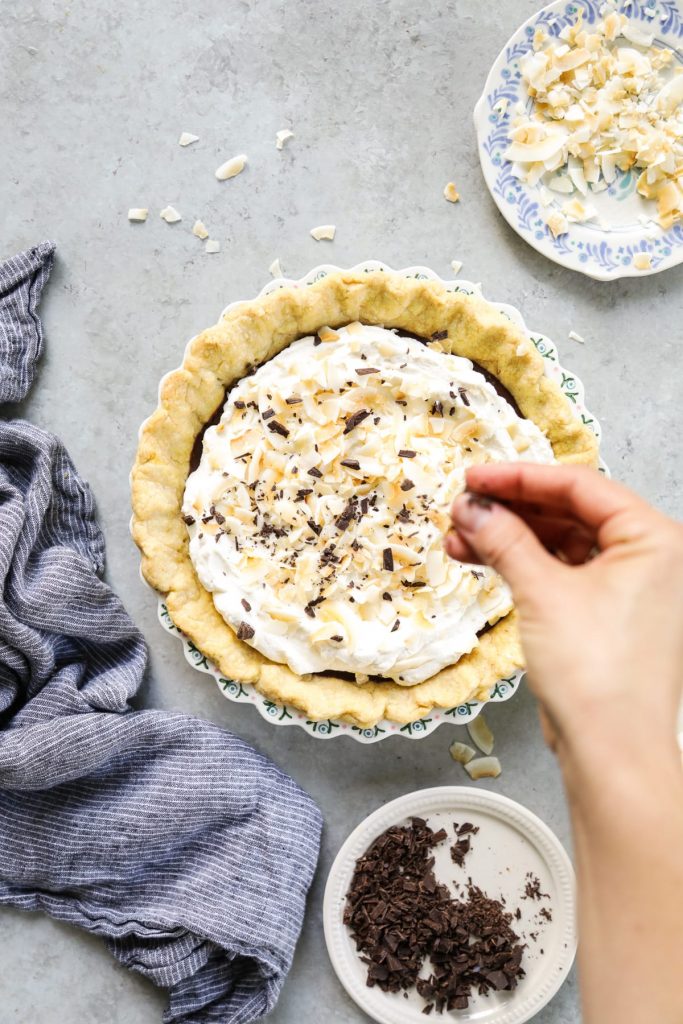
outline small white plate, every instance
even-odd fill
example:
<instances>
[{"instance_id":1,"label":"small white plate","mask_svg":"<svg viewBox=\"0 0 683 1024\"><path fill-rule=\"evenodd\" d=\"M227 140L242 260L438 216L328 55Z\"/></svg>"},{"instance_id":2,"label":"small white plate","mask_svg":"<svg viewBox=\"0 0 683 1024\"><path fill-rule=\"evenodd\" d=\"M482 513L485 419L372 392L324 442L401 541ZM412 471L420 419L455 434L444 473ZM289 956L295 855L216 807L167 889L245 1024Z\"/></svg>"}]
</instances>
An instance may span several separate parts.
<instances>
[{"instance_id":1,"label":"small white plate","mask_svg":"<svg viewBox=\"0 0 683 1024\"><path fill-rule=\"evenodd\" d=\"M436 874L441 882L466 881L468 876L491 897L505 897L508 909L519 907L523 917L512 926L529 943L522 963L527 974L512 993L493 992L487 997L473 995L468 1010L433 1015L434 1021L475 1021L479 1024L525 1024L549 1002L569 973L576 952L575 913L575 878L569 857L555 835L538 817L516 802L489 791L464 787L439 787L410 793L381 807L362 822L345 841L331 869L324 894L323 919L327 948L334 969L345 990L363 1011L380 1024L424 1024L423 1001L413 988L407 998L366 985L366 966L361 962L348 928L343 923L343 909L356 862L378 836L391 826L408 824L411 816L424 817L435 831L445 827L450 840L435 848ZM449 851L453 843L453 823L468 821L481 828L461 869L452 863ZM540 880L541 892L549 894L550 899L522 899L529 871ZM550 923L538 914L543 906L553 913ZM530 938L530 932L537 934L536 942Z\"/></svg>"},{"instance_id":2,"label":"small white plate","mask_svg":"<svg viewBox=\"0 0 683 1024\"><path fill-rule=\"evenodd\" d=\"M516 232L543 255L564 266L599 280L611 280L627 276L643 276L670 268L683 262L683 224L679 222L666 232L654 220L655 204L642 198L636 191L637 173L620 174L607 191L590 195L591 204L596 207L600 222L571 223L567 233L554 238L545 222L545 211L540 201L541 184L530 186L514 177L511 164L502 157L508 145L508 129L516 104L521 101L529 111L534 107L521 78L520 59L531 50L534 30L541 26L549 36L557 36L564 26L574 23L580 9L585 24L590 25L599 20L603 0L557 0L530 17L511 37L494 63L474 112L480 160L486 183L500 212ZM648 32L654 32L656 44L673 52L675 66L683 65L683 10L680 0L623 0L616 7ZM639 271L632 265L635 253L648 253L651 258L651 270ZM509 104L503 114L493 109L503 99ZM558 209L565 196L552 203Z\"/></svg>"}]
</instances>

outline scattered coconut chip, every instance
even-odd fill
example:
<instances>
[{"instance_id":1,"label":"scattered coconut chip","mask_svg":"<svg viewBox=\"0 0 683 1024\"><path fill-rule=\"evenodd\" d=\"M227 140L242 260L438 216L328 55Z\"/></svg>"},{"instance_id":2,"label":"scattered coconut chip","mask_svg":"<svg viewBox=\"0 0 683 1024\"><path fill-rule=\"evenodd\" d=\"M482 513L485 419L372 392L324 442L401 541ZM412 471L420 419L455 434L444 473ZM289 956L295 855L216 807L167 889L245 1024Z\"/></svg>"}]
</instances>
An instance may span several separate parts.
<instances>
[{"instance_id":1,"label":"scattered coconut chip","mask_svg":"<svg viewBox=\"0 0 683 1024\"><path fill-rule=\"evenodd\" d=\"M271 264L269 268L269 272L274 278L278 278L284 275L283 274L279 258L276 258Z\"/></svg>"},{"instance_id":2,"label":"scattered coconut chip","mask_svg":"<svg viewBox=\"0 0 683 1024\"><path fill-rule=\"evenodd\" d=\"M456 203L460 200L460 196L457 190L455 183L451 181L447 183L444 189L443 194L447 201L452 203Z\"/></svg>"},{"instance_id":3,"label":"scattered coconut chip","mask_svg":"<svg viewBox=\"0 0 683 1024\"><path fill-rule=\"evenodd\" d=\"M285 142L294 137L294 133L289 129L281 129L276 134L276 147L278 150L282 150L284 146Z\"/></svg>"},{"instance_id":4,"label":"scattered coconut chip","mask_svg":"<svg viewBox=\"0 0 683 1024\"><path fill-rule=\"evenodd\" d=\"M484 754L489 755L492 753L494 746L494 736L484 718L480 713L477 717L467 724L467 730L470 737L476 745Z\"/></svg>"},{"instance_id":5,"label":"scattered coconut chip","mask_svg":"<svg viewBox=\"0 0 683 1024\"><path fill-rule=\"evenodd\" d=\"M215 177L219 180L228 180L240 174L244 169L248 161L246 154L240 154L228 160L215 170Z\"/></svg>"},{"instance_id":6,"label":"scattered coconut chip","mask_svg":"<svg viewBox=\"0 0 683 1024\"><path fill-rule=\"evenodd\" d=\"M204 223L200 220L196 220L194 224L192 229L192 233L198 238L203 240L209 238L209 233Z\"/></svg>"},{"instance_id":7,"label":"scattered coconut chip","mask_svg":"<svg viewBox=\"0 0 683 1024\"><path fill-rule=\"evenodd\" d=\"M187 132L183 132L180 136L179 141L179 146L185 147L199 140L199 136Z\"/></svg>"},{"instance_id":8,"label":"scattered coconut chip","mask_svg":"<svg viewBox=\"0 0 683 1024\"><path fill-rule=\"evenodd\" d=\"M310 234L316 241L324 240L333 240L336 232L336 225L321 225L311 229Z\"/></svg>"},{"instance_id":9,"label":"scattered coconut chip","mask_svg":"<svg viewBox=\"0 0 683 1024\"><path fill-rule=\"evenodd\" d=\"M219 253L221 247L219 241L208 239L205 244L205 251L210 254Z\"/></svg>"},{"instance_id":10,"label":"scattered coconut chip","mask_svg":"<svg viewBox=\"0 0 683 1024\"><path fill-rule=\"evenodd\" d=\"M454 742L449 748L450 755L454 761L464 766L476 756L476 751L468 745L461 742Z\"/></svg>"},{"instance_id":11,"label":"scattered coconut chip","mask_svg":"<svg viewBox=\"0 0 683 1024\"><path fill-rule=\"evenodd\" d=\"M453 260L451 263L451 267L456 276L460 273L463 265L462 261L457 260Z\"/></svg>"},{"instance_id":12,"label":"scattered coconut chip","mask_svg":"<svg viewBox=\"0 0 683 1024\"><path fill-rule=\"evenodd\" d=\"M131 208L128 212L128 220L132 222L143 222L147 220L148 214L148 208Z\"/></svg>"},{"instance_id":13,"label":"scattered coconut chip","mask_svg":"<svg viewBox=\"0 0 683 1024\"><path fill-rule=\"evenodd\" d=\"M475 781L486 778L496 778L501 775L502 770L500 762L497 757L484 757L472 760L465 764L465 769L471 778Z\"/></svg>"},{"instance_id":14,"label":"scattered coconut chip","mask_svg":"<svg viewBox=\"0 0 683 1024\"><path fill-rule=\"evenodd\" d=\"M170 224L178 222L182 219L180 213L176 209L169 205L162 210L160 214L161 218Z\"/></svg>"},{"instance_id":15,"label":"scattered coconut chip","mask_svg":"<svg viewBox=\"0 0 683 1024\"><path fill-rule=\"evenodd\" d=\"M585 344L585 339L580 335L576 331L570 330L568 337L569 339L581 344Z\"/></svg>"},{"instance_id":16,"label":"scattered coconut chip","mask_svg":"<svg viewBox=\"0 0 683 1024\"><path fill-rule=\"evenodd\" d=\"M564 214L557 210L553 210L546 216L546 223L555 238L567 233L569 229L568 221Z\"/></svg>"},{"instance_id":17,"label":"scattered coconut chip","mask_svg":"<svg viewBox=\"0 0 683 1024\"><path fill-rule=\"evenodd\" d=\"M509 99L505 97L502 97L493 105L492 110L500 116L505 115L509 105Z\"/></svg>"},{"instance_id":18,"label":"scattered coconut chip","mask_svg":"<svg viewBox=\"0 0 683 1024\"><path fill-rule=\"evenodd\" d=\"M652 266L652 258L650 253L640 252L633 257L633 264L636 269L641 270L649 270Z\"/></svg>"}]
</instances>

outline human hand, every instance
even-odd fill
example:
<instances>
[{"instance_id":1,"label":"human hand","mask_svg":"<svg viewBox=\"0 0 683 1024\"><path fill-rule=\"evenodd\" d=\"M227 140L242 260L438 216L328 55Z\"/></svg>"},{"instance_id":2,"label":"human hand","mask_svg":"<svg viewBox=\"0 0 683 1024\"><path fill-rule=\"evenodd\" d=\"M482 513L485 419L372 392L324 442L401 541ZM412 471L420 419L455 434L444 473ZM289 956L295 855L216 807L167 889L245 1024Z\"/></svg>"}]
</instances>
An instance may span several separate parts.
<instances>
[{"instance_id":1,"label":"human hand","mask_svg":"<svg viewBox=\"0 0 683 1024\"><path fill-rule=\"evenodd\" d=\"M445 540L446 553L457 560L492 565L510 584L519 615L529 683L545 711L544 731L551 745L575 745L589 723L602 734L609 730L619 743L633 743L645 720L675 747L675 725L683 681L683 527L660 513L628 489L584 467L572 467L493 463L470 468L467 473L468 492L456 499L451 510L453 525Z\"/></svg>"}]
</instances>

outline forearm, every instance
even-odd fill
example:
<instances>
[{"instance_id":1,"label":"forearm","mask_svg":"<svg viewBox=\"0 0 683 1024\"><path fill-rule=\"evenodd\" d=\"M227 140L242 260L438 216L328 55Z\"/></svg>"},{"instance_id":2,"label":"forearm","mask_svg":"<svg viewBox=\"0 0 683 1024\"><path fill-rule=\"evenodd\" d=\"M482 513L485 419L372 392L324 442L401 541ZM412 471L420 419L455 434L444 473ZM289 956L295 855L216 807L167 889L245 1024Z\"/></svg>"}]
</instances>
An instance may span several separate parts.
<instances>
[{"instance_id":1,"label":"forearm","mask_svg":"<svg viewBox=\"0 0 683 1024\"><path fill-rule=\"evenodd\" d=\"M562 746L559 752L572 817L579 896L579 965L585 1024L683 1024L683 772L679 753L674 742L639 753L637 733L611 735L594 727L594 736L587 735L571 748Z\"/></svg>"}]
</instances>

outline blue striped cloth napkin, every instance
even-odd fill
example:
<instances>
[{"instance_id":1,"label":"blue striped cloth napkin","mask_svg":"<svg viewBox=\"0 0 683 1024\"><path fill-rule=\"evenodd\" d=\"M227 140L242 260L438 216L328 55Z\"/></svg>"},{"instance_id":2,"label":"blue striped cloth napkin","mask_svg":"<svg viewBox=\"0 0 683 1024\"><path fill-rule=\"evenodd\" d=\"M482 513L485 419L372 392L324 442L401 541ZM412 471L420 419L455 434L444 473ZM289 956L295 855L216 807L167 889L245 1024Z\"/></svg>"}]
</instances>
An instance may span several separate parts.
<instances>
[{"instance_id":1,"label":"blue striped cloth napkin","mask_svg":"<svg viewBox=\"0 0 683 1024\"><path fill-rule=\"evenodd\" d=\"M101 579L105 549L91 495L58 438L22 420L0 420L0 904L42 911L102 936L117 960L169 991L165 1022L244 1024L272 1010L291 963L318 854L321 820L318 809L292 779L236 737L211 724L180 714L130 708L146 667L145 643L117 597ZM0 401L19 401L30 388L42 341L37 305L53 261L54 245L45 242L0 265Z\"/></svg>"}]
</instances>

